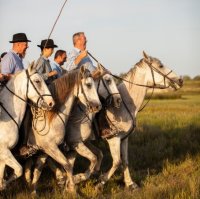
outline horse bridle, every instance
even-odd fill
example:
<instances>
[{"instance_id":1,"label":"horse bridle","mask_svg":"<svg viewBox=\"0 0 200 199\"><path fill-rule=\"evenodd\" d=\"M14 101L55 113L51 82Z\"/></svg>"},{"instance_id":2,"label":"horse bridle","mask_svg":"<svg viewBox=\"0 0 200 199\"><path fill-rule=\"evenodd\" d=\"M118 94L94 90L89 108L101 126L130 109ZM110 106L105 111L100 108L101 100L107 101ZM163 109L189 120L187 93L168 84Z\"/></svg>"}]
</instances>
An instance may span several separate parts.
<instances>
[{"instance_id":1,"label":"horse bridle","mask_svg":"<svg viewBox=\"0 0 200 199\"><path fill-rule=\"evenodd\" d=\"M169 77L169 73L170 75L173 71L171 70L166 74L163 73L152 65L152 62L149 62L145 60L144 61L149 67L151 71L153 82L153 86L150 88L154 88L165 89L170 87L168 86L166 86L166 79L168 79L171 83L175 83L175 81ZM154 71L161 75L162 77L163 75L164 81L164 85L160 85L155 83Z\"/></svg>"},{"instance_id":2,"label":"horse bridle","mask_svg":"<svg viewBox=\"0 0 200 199\"><path fill-rule=\"evenodd\" d=\"M35 90L39 96L37 101L36 104L32 103L33 105L34 106L38 108L40 108L38 106L40 99L43 101L43 105L44 107L44 103L48 108L48 106L44 100L44 97L47 96L51 96L52 98L52 95L50 94L45 94L41 95L34 84L30 77L36 73L36 72L31 75L30 76L27 69L26 72L27 78L29 81L27 81L27 84L26 97L28 100L28 92L29 82L30 80L30 82Z\"/></svg>"},{"instance_id":3,"label":"horse bridle","mask_svg":"<svg viewBox=\"0 0 200 199\"><path fill-rule=\"evenodd\" d=\"M153 66L151 61L150 63L145 60L145 62L148 66L150 69L152 76L153 81L153 85L144 85L135 83L122 78L111 74L114 77L121 80L135 85L144 87L151 88L153 89L150 98L148 100L138 112L142 111L146 106L149 102L153 94L155 88L164 89L169 88L169 86L166 86L166 79L167 79L172 83L174 83L174 79L173 81L168 75L172 73L172 70L171 70L166 74L163 73ZM156 84L154 75L154 71L163 76L164 80L164 85L160 85ZM126 104L122 98L123 105L124 103L125 108L128 112L134 124L134 121L134 120L132 115ZM123 137L122 140L126 139L132 132L135 128L137 126L133 125L131 129L128 134ZM117 128L112 122L106 114L107 122L108 120L109 125L113 126L116 130ZM113 135L107 138L108 140L117 134L113 134Z\"/></svg>"},{"instance_id":4,"label":"horse bridle","mask_svg":"<svg viewBox=\"0 0 200 199\"><path fill-rule=\"evenodd\" d=\"M21 97L8 88L9 87L5 84L4 86L8 91L21 100L26 103L30 106L32 107L39 108L38 105L40 99L42 99L43 101L43 103L45 103L44 101L44 96L51 96L51 93L50 95L44 94L46 95L41 95L35 86L30 77L36 73L38 72L36 72L31 75L29 75L28 70L27 68L25 71L26 72L27 80L26 98L27 99L28 99L28 95L29 81L30 81L33 87L39 96L36 104L32 103L30 103L26 100L25 100ZM0 101L0 105L13 121L14 121L18 128L19 130L19 126L18 124L13 117L7 110ZM44 105L48 106L47 104Z\"/></svg>"},{"instance_id":5,"label":"horse bridle","mask_svg":"<svg viewBox=\"0 0 200 199\"><path fill-rule=\"evenodd\" d=\"M118 93L110 93L108 88L103 78L104 77L101 77L98 82L97 88L97 92L98 94L105 103L104 105L106 106L110 105L114 95L118 95L119 94L120 95L119 91ZM101 96L99 95L99 91L100 83L102 80L102 83L108 94L106 98L105 99ZM110 75L112 75L111 73Z\"/></svg>"},{"instance_id":6,"label":"horse bridle","mask_svg":"<svg viewBox=\"0 0 200 199\"><path fill-rule=\"evenodd\" d=\"M83 90L82 80L79 85L78 83L77 92L75 95L75 98L78 99L79 94L79 92L84 94L83 95L86 101L86 109L88 110L90 109L90 105L89 100L86 94L85 93L84 88ZM86 112L84 108L81 107L79 103L77 103L80 110L85 113L85 116L90 120ZM59 113L66 116L70 116L68 115L67 115L59 111L58 115L65 126L65 123L59 114ZM87 78L90 77L92 78L92 76L90 75L88 76L87 77ZM84 77L80 78L83 79L83 78ZM85 118L84 116L83 120Z\"/></svg>"}]
</instances>

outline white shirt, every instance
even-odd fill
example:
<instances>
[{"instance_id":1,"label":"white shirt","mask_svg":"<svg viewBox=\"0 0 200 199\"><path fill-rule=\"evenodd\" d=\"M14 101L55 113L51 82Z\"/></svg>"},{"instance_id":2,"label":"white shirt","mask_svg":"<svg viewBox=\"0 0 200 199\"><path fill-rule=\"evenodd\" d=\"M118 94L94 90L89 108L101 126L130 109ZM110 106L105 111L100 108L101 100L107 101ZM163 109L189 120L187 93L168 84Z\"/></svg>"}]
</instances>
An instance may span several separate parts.
<instances>
[{"instance_id":1,"label":"white shirt","mask_svg":"<svg viewBox=\"0 0 200 199\"><path fill-rule=\"evenodd\" d=\"M80 49L76 48L72 49L69 53L68 51L66 66L66 70L69 71L74 69L79 68L83 65L91 72L95 70L97 68L93 65L92 61L89 56L86 57L81 60L77 66L74 62L76 58L80 53L81 52Z\"/></svg>"}]
</instances>

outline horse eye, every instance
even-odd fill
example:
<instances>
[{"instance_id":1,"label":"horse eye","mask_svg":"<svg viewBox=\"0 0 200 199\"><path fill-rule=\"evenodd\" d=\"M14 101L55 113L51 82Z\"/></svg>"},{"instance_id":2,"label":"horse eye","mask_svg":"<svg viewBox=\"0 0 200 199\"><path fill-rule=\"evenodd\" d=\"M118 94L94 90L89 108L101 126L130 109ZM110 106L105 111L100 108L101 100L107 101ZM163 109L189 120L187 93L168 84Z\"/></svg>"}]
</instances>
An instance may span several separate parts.
<instances>
[{"instance_id":1,"label":"horse eye","mask_svg":"<svg viewBox=\"0 0 200 199\"><path fill-rule=\"evenodd\" d=\"M92 88L92 84L91 83L87 83L86 85L88 89L91 89Z\"/></svg>"},{"instance_id":2,"label":"horse eye","mask_svg":"<svg viewBox=\"0 0 200 199\"><path fill-rule=\"evenodd\" d=\"M163 68L163 64L162 63L159 67L159 68Z\"/></svg>"},{"instance_id":3,"label":"horse eye","mask_svg":"<svg viewBox=\"0 0 200 199\"><path fill-rule=\"evenodd\" d=\"M40 83L40 80L35 80L35 83L38 84Z\"/></svg>"},{"instance_id":4,"label":"horse eye","mask_svg":"<svg viewBox=\"0 0 200 199\"><path fill-rule=\"evenodd\" d=\"M109 79L105 81L108 83L106 84L110 85L111 84L111 80Z\"/></svg>"}]
</instances>

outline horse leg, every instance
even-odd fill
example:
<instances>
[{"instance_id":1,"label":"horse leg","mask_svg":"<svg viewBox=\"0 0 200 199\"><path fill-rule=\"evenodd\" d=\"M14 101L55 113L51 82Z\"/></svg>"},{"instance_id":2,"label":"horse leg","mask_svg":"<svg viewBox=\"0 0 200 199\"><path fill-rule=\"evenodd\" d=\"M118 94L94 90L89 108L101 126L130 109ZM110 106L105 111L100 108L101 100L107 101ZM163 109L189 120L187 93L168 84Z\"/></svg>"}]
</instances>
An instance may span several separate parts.
<instances>
[{"instance_id":1,"label":"horse leg","mask_svg":"<svg viewBox=\"0 0 200 199\"><path fill-rule=\"evenodd\" d=\"M45 147L45 153L46 153L56 161L60 164L62 165L66 172L67 178L65 186L65 190L69 192L74 193L76 192L75 187L74 181L73 178L73 174L72 167L70 163L63 154L60 150L57 145L48 145L48 147Z\"/></svg>"},{"instance_id":2,"label":"horse leg","mask_svg":"<svg viewBox=\"0 0 200 199\"><path fill-rule=\"evenodd\" d=\"M74 176L74 180L75 184L77 184L88 179L93 172L97 162L97 158L95 154L93 154L83 142L79 142L75 147L76 152L80 155L90 160L90 164L89 168L85 173L81 173Z\"/></svg>"},{"instance_id":3,"label":"horse leg","mask_svg":"<svg viewBox=\"0 0 200 199\"><path fill-rule=\"evenodd\" d=\"M24 174L25 180L29 187L31 186L31 170L33 163L32 159L30 158L26 161L24 169Z\"/></svg>"},{"instance_id":4,"label":"horse leg","mask_svg":"<svg viewBox=\"0 0 200 199\"><path fill-rule=\"evenodd\" d=\"M5 164L3 163L1 163L0 168L0 191L4 190L6 188L6 184L5 183L4 178Z\"/></svg>"},{"instance_id":5,"label":"horse leg","mask_svg":"<svg viewBox=\"0 0 200 199\"><path fill-rule=\"evenodd\" d=\"M95 168L94 167L94 172L97 173L100 171L100 167L102 162L103 156L103 154L101 150L93 145L89 140L86 144L87 147L95 154L97 158L97 162Z\"/></svg>"},{"instance_id":6,"label":"horse leg","mask_svg":"<svg viewBox=\"0 0 200 199\"><path fill-rule=\"evenodd\" d=\"M100 181L97 185L96 188L98 189L102 189L105 183L109 180L121 163L120 154L120 149L121 141L120 137L117 136L109 139L107 139L107 141L109 145L110 150L113 161L111 169L106 173L104 174L100 177Z\"/></svg>"},{"instance_id":7,"label":"horse leg","mask_svg":"<svg viewBox=\"0 0 200 199\"><path fill-rule=\"evenodd\" d=\"M10 167L14 170L14 172L7 181L6 184L6 185L18 178L23 174L23 169L21 165L20 165L12 154L10 150L9 149L5 149L7 150L3 150L5 151L1 153L5 154L2 156L5 163L5 165L9 166Z\"/></svg>"},{"instance_id":8,"label":"horse leg","mask_svg":"<svg viewBox=\"0 0 200 199\"><path fill-rule=\"evenodd\" d=\"M42 154L37 158L36 163L33 174L33 179L31 185L31 194L33 195L37 195L36 191L37 189L38 182L42 172L42 170L48 157L48 155L43 153L44 154Z\"/></svg>"},{"instance_id":9,"label":"horse leg","mask_svg":"<svg viewBox=\"0 0 200 199\"><path fill-rule=\"evenodd\" d=\"M55 162L52 158L48 158L47 160L47 164L52 171L55 175L58 186L62 188L65 184L66 180L66 176L63 169L59 167L61 166L56 163L58 162Z\"/></svg>"},{"instance_id":10,"label":"horse leg","mask_svg":"<svg viewBox=\"0 0 200 199\"><path fill-rule=\"evenodd\" d=\"M124 174L124 180L125 186L133 190L138 188L138 185L134 182L132 180L129 169L128 164L128 138L127 138L123 140L121 144L121 154L123 166Z\"/></svg>"}]
</instances>

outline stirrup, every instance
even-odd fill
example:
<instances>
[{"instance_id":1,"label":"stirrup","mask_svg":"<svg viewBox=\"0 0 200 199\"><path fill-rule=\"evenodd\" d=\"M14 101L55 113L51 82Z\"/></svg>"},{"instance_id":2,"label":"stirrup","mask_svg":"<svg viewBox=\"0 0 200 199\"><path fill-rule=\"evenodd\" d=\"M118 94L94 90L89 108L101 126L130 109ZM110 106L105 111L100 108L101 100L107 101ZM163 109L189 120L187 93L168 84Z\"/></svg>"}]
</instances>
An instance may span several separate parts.
<instances>
[{"instance_id":1,"label":"stirrup","mask_svg":"<svg viewBox=\"0 0 200 199\"><path fill-rule=\"evenodd\" d=\"M39 150L33 146L29 145L24 145L26 146L22 146L19 151L20 152L20 156L25 157L23 158L27 158L35 154L37 154L35 153Z\"/></svg>"}]
</instances>

